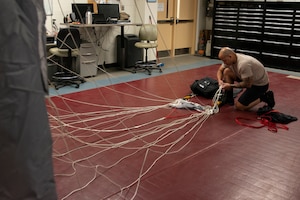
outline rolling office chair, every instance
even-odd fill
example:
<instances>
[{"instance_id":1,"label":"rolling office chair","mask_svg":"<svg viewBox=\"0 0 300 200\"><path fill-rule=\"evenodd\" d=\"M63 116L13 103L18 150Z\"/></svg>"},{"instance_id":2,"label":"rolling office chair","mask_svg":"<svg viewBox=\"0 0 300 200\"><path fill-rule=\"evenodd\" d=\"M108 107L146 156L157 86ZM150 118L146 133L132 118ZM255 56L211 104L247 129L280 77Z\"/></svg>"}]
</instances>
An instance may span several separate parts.
<instances>
[{"instance_id":1,"label":"rolling office chair","mask_svg":"<svg viewBox=\"0 0 300 200\"><path fill-rule=\"evenodd\" d=\"M146 24L142 25L139 32L139 36L140 42L136 42L135 45L137 48L141 48L145 49L145 60L136 62L135 67L134 65L133 73L135 73L139 70L143 70L147 71L150 76L152 71L152 70L157 69L155 70L159 70L159 72L162 72L160 65L157 64L156 61L148 61L148 49L151 48L155 48L158 46L157 43L157 26L152 24Z\"/></svg>"},{"instance_id":2,"label":"rolling office chair","mask_svg":"<svg viewBox=\"0 0 300 200\"><path fill-rule=\"evenodd\" d=\"M80 43L81 43L79 30L74 28L62 28L58 33L56 41L57 43L56 47L50 49L49 52L56 56L61 58L61 63L59 63L63 66L60 72L56 72L52 77L54 83L55 89L58 89L62 87L71 85L75 85L76 88L79 88L80 83L81 83L85 82L83 78L82 78L73 71L73 60L74 56L75 58L79 55L79 51Z\"/></svg>"}]
</instances>

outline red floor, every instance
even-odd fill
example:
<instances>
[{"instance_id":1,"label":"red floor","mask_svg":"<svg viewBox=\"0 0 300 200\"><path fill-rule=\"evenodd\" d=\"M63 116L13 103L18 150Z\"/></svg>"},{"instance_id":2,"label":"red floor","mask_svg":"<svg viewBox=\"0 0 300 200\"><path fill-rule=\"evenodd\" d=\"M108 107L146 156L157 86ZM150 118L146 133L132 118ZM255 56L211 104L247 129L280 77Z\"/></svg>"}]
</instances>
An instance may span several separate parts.
<instances>
[{"instance_id":1,"label":"red floor","mask_svg":"<svg viewBox=\"0 0 300 200\"><path fill-rule=\"evenodd\" d=\"M256 108L251 112L237 112L230 106L223 106L219 113L209 116L206 120L198 112L182 109L173 110L167 106L163 107L177 98L181 98L190 92L189 85L196 79L206 76L215 77L217 65L205 67L126 83L51 98L52 102L48 107L53 136L54 162L58 195L60 199L80 200L117 199L170 200L233 200L237 199L270 200L300 200L300 145L299 121L288 124L289 130L279 129L277 133L270 132L267 128L255 129L242 126L235 123L235 117L246 117L254 120ZM286 114L299 117L300 109L298 104L300 97L299 80L288 78L284 75L275 73L269 73L271 82L270 88L274 91L276 103L275 109ZM210 105L210 100L197 97L191 100L206 105Z\"/></svg>"}]
</instances>

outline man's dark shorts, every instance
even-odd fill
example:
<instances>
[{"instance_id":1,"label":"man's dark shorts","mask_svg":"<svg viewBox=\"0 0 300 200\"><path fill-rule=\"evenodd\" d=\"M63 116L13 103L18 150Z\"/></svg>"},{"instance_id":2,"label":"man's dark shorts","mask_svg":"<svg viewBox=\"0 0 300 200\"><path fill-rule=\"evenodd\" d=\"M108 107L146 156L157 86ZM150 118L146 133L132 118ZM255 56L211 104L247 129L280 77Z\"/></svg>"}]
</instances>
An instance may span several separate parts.
<instances>
[{"instance_id":1,"label":"man's dark shorts","mask_svg":"<svg viewBox=\"0 0 300 200\"><path fill-rule=\"evenodd\" d=\"M239 96L238 103L239 101L242 105L247 106L252 102L259 98L268 90L269 86L269 84L262 86L257 86L253 85L251 88L247 88L245 92L244 91L240 97Z\"/></svg>"}]
</instances>

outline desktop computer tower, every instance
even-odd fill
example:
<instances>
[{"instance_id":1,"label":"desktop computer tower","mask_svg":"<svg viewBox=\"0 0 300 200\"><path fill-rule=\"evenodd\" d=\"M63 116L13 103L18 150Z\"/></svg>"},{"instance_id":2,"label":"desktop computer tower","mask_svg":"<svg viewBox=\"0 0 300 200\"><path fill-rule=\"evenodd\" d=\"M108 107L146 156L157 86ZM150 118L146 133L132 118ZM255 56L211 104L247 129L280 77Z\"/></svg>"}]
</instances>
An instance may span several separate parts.
<instances>
[{"instance_id":1,"label":"desktop computer tower","mask_svg":"<svg viewBox=\"0 0 300 200\"><path fill-rule=\"evenodd\" d=\"M126 67L130 67L134 66L137 61L139 61L143 60L143 49L142 49L135 47L135 43L140 41L138 36L137 36L133 34L125 34L124 37L125 58L124 59L125 64L124 66ZM117 62L118 66L122 66L121 64L122 60L121 38L121 35L118 35L117 38Z\"/></svg>"}]
</instances>

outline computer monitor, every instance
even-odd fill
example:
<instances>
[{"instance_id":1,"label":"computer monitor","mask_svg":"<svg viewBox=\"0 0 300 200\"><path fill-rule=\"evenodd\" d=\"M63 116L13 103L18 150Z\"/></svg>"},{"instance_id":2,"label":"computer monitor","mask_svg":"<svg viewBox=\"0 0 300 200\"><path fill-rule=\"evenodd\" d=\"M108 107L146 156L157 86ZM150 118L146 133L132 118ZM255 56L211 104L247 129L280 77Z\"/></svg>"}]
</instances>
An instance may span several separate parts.
<instances>
[{"instance_id":1,"label":"computer monitor","mask_svg":"<svg viewBox=\"0 0 300 200\"><path fill-rule=\"evenodd\" d=\"M88 9L93 13L94 9L94 4L90 3L72 3L72 12L75 13L76 20L80 21L81 23L85 23L85 14Z\"/></svg>"},{"instance_id":2,"label":"computer monitor","mask_svg":"<svg viewBox=\"0 0 300 200\"><path fill-rule=\"evenodd\" d=\"M103 14L106 20L119 19L119 14L120 16L119 9L119 4L97 4L98 10L98 14Z\"/></svg>"}]
</instances>

